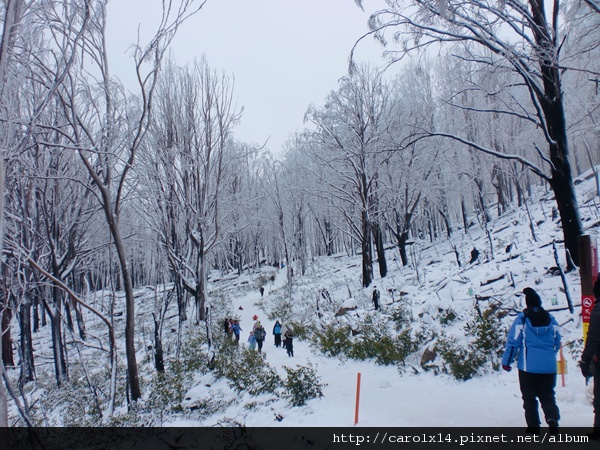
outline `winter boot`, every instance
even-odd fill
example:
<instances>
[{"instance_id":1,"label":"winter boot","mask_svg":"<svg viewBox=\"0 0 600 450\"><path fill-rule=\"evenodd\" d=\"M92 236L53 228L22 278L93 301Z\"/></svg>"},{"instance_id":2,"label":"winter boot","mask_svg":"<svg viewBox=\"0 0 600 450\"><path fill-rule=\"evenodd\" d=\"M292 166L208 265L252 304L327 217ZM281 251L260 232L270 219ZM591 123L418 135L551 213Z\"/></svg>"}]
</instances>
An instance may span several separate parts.
<instances>
[{"instance_id":1,"label":"winter boot","mask_svg":"<svg viewBox=\"0 0 600 450\"><path fill-rule=\"evenodd\" d=\"M589 439L596 441L600 440L600 427L594 427L592 432L586 434Z\"/></svg>"},{"instance_id":2,"label":"winter boot","mask_svg":"<svg viewBox=\"0 0 600 450\"><path fill-rule=\"evenodd\" d=\"M552 435L557 435L559 432L558 422L554 419L549 419L547 421L549 428L549 433Z\"/></svg>"}]
</instances>

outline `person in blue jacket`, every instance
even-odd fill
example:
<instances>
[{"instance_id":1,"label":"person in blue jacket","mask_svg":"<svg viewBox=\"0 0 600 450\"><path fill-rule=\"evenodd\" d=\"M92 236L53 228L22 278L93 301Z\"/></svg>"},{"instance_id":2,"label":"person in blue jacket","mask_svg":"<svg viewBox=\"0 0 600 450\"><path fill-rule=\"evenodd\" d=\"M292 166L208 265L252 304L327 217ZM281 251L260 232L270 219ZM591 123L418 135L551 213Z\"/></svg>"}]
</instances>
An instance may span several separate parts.
<instances>
[{"instance_id":1,"label":"person in blue jacket","mask_svg":"<svg viewBox=\"0 0 600 450\"><path fill-rule=\"evenodd\" d=\"M274 343L276 347L280 347L281 345L281 339L282 327L279 321L276 321L276 322L273 328L274 342Z\"/></svg>"},{"instance_id":2,"label":"person in blue jacket","mask_svg":"<svg viewBox=\"0 0 600 450\"><path fill-rule=\"evenodd\" d=\"M240 332L243 331L241 328L238 320L235 320L232 325L232 330L235 336L235 340L236 344L239 343L240 337Z\"/></svg>"},{"instance_id":3,"label":"person in blue jacket","mask_svg":"<svg viewBox=\"0 0 600 450\"><path fill-rule=\"evenodd\" d=\"M560 416L558 407L556 403L554 389L556 385L557 368L556 355L560 348L561 340L559 325L551 314L542 308L541 298L534 289L528 287L523 290L526 301L526 309L518 315L511 327L502 360L502 369L510 371L513 360L518 357L519 382L527 426L526 432L536 434L540 432L540 422L537 398L539 400L551 433L557 433Z\"/></svg>"}]
</instances>

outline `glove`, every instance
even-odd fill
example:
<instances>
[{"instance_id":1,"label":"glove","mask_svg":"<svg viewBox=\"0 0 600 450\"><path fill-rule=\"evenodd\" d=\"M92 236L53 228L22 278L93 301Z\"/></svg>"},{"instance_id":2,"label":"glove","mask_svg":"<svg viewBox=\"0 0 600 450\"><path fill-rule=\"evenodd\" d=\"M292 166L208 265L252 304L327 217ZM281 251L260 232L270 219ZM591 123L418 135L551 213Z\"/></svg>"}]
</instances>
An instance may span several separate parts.
<instances>
[{"instance_id":1,"label":"glove","mask_svg":"<svg viewBox=\"0 0 600 450\"><path fill-rule=\"evenodd\" d=\"M594 377L590 367L590 361L585 361L581 360L579 364L582 375L586 378Z\"/></svg>"},{"instance_id":2,"label":"glove","mask_svg":"<svg viewBox=\"0 0 600 450\"><path fill-rule=\"evenodd\" d=\"M508 371L506 372L510 372L512 370L511 366L507 365L502 365L503 370Z\"/></svg>"}]
</instances>

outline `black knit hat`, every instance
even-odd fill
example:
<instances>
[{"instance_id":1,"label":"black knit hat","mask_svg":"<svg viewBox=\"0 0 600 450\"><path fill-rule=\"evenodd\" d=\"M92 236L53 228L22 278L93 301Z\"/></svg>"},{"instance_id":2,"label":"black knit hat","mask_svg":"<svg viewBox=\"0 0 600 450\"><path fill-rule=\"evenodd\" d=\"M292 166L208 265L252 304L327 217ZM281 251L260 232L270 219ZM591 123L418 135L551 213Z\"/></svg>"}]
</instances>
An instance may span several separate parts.
<instances>
[{"instance_id":1,"label":"black knit hat","mask_svg":"<svg viewBox=\"0 0 600 450\"><path fill-rule=\"evenodd\" d=\"M540 297L535 290L529 287L528 287L523 290L524 295L525 293L526 300L526 304L527 308L541 307L542 302Z\"/></svg>"},{"instance_id":2,"label":"black knit hat","mask_svg":"<svg viewBox=\"0 0 600 450\"><path fill-rule=\"evenodd\" d=\"M593 287L593 292L595 299L599 299L600 297L600 273L599 273L597 278Z\"/></svg>"}]
</instances>

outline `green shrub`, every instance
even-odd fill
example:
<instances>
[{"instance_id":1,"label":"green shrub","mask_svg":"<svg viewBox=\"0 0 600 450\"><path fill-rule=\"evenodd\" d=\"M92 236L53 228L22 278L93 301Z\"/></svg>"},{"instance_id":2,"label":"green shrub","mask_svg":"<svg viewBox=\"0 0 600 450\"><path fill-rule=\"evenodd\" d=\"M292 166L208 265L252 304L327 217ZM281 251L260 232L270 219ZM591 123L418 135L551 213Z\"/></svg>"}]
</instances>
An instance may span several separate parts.
<instances>
[{"instance_id":1,"label":"green shrub","mask_svg":"<svg viewBox=\"0 0 600 450\"><path fill-rule=\"evenodd\" d=\"M384 365L390 365L404 362L408 355L416 350L415 342L414 344L410 337L410 330L405 330L399 335L394 337L385 335L372 336L362 335L352 346L348 354L350 358L359 360L374 359L377 364Z\"/></svg>"},{"instance_id":2,"label":"green shrub","mask_svg":"<svg viewBox=\"0 0 600 450\"><path fill-rule=\"evenodd\" d=\"M284 383L284 387L285 391L283 396L289 400L292 406L304 406L308 400L323 397L322 391L326 384L322 384L315 370L310 362L305 366L297 366L297 370L283 366L287 373L287 377Z\"/></svg>"},{"instance_id":3,"label":"green shrub","mask_svg":"<svg viewBox=\"0 0 600 450\"><path fill-rule=\"evenodd\" d=\"M362 360L373 358L378 364L387 365L399 363L403 363L408 356L418 348L419 342L412 339L412 330L407 326L398 335L391 333L392 329L387 322L373 315L367 315L360 327L360 333L356 336L351 349L348 354L350 358Z\"/></svg>"},{"instance_id":4,"label":"green shrub","mask_svg":"<svg viewBox=\"0 0 600 450\"><path fill-rule=\"evenodd\" d=\"M187 390L191 387L192 381L192 377L190 373L186 374L183 363L175 362L163 373L155 373L152 379L151 384L150 394L147 402L149 406L163 411L168 410L180 412L182 410L181 403ZM188 378L187 384L184 380Z\"/></svg>"},{"instance_id":5,"label":"green shrub","mask_svg":"<svg viewBox=\"0 0 600 450\"><path fill-rule=\"evenodd\" d=\"M453 337L446 339L442 339L436 344L436 348L442 357L449 366L450 372L456 379L465 381L472 378L478 371L481 366L485 363L486 359L477 352L470 351L460 346Z\"/></svg>"},{"instance_id":6,"label":"green shrub","mask_svg":"<svg viewBox=\"0 0 600 450\"><path fill-rule=\"evenodd\" d=\"M316 333L313 339L316 346L323 354L330 356L337 356L344 355L348 353L352 345L350 338L350 331L349 327L335 327L330 325L322 332Z\"/></svg>"},{"instance_id":7,"label":"green shrub","mask_svg":"<svg viewBox=\"0 0 600 450\"><path fill-rule=\"evenodd\" d=\"M297 322L296 322L291 321L287 323L287 325L292 331L294 338L300 339L304 339L307 338L309 333L309 329L303 325Z\"/></svg>"},{"instance_id":8,"label":"green shrub","mask_svg":"<svg viewBox=\"0 0 600 450\"><path fill-rule=\"evenodd\" d=\"M424 335L420 334L413 336L412 329L406 325L397 335L389 321L378 316L367 315L360 325L357 336L351 339L348 327L341 327L337 328L330 326L323 332L317 333L314 338L315 345L324 353L331 356L337 356L346 355L350 358L358 360L374 359L377 364L386 365L403 363L410 354L417 350ZM399 324L398 319L404 313L399 310L399 314L394 321L398 329Z\"/></svg>"},{"instance_id":9,"label":"green shrub","mask_svg":"<svg viewBox=\"0 0 600 450\"><path fill-rule=\"evenodd\" d=\"M452 308L450 308L445 310L441 310L439 315L438 318L439 322L444 326L448 325L453 322L458 318L457 314L454 312Z\"/></svg>"},{"instance_id":10,"label":"green shrub","mask_svg":"<svg viewBox=\"0 0 600 450\"><path fill-rule=\"evenodd\" d=\"M288 319L294 316L293 312L292 303L288 300L286 296L280 295L270 295L270 301L268 318L272 320L279 320L283 324L287 324ZM264 310L267 307L265 299L258 303L261 304Z\"/></svg>"},{"instance_id":11,"label":"green shrub","mask_svg":"<svg viewBox=\"0 0 600 450\"><path fill-rule=\"evenodd\" d=\"M209 359L206 350L207 340L205 334L200 332L197 328L187 329L182 338L180 365L182 366L177 369L186 372L198 372L205 373L208 369L207 365Z\"/></svg>"},{"instance_id":12,"label":"green shrub","mask_svg":"<svg viewBox=\"0 0 600 450\"><path fill-rule=\"evenodd\" d=\"M490 305L490 307L481 313L477 308L477 315L465 325L465 334L474 338L473 347L483 354L487 354L494 369L499 369L499 361L503 353L507 332L500 319L504 316L498 313L498 309L496 305Z\"/></svg>"},{"instance_id":13,"label":"green shrub","mask_svg":"<svg viewBox=\"0 0 600 450\"><path fill-rule=\"evenodd\" d=\"M410 325L413 320L412 311L407 305L403 304L399 304L391 313L391 318L395 325L396 331L399 331L403 328Z\"/></svg>"},{"instance_id":14,"label":"green shrub","mask_svg":"<svg viewBox=\"0 0 600 450\"><path fill-rule=\"evenodd\" d=\"M464 380L472 378L485 364L489 360L494 370L499 368L499 359L502 354L506 337L506 331L500 320L501 316L496 305L491 305L488 309L482 312L476 307L476 314L464 327L465 335L471 339L466 346L461 347L454 338L442 338L436 346L442 357L448 363L450 371L457 379Z\"/></svg>"},{"instance_id":15,"label":"green shrub","mask_svg":"<svg viewBox=\"0 0 600 450\"><path fill-rule=\"evenodd\" d=\"M267 361L264 353L255 351L243 346L224 344L214 362L215 372L218 377L225 377L228 381L229 386L239 392L245 391L253 395L257 395L263 393L274 393L281 385L281 380L275 369L270 366Z\"/></svg>"}]
</instances>

